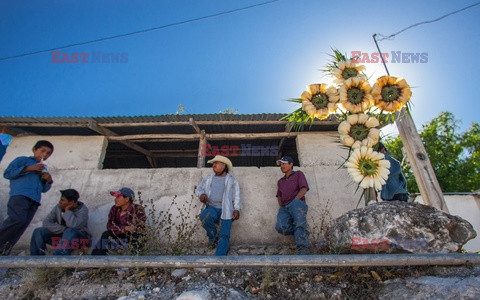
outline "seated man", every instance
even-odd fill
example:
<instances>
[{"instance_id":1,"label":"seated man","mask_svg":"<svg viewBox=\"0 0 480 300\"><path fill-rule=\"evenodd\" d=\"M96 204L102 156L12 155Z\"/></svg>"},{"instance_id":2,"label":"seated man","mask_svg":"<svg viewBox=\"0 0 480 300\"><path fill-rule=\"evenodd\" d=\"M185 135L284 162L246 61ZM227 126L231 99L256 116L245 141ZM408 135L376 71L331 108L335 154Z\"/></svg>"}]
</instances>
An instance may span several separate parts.
<instances>
[{"instance_id":1,"label":"seated man","mask_svg":"<svg viewBox=\"0 0 480 300\"><path fill-rule=\"evenodd\" d=\"M115 197L115 203L110 210L107 223L107 231L103 232L101 238L97 243L92 252L92 255L104 255L108 254L109 250L124 249L130 248L134 252L138 253L139 247L139 239L143 233L146 219L144 208L140 204L133 204L135 197L132 189L124 187L117 191L111 191L110 194ZM129 248L127 243L131 243Z\"/></svg>"},{"instance_id":2,"label":"seated man","mask_svg":"<svg viewBox=\"0 0 480 300\"><path fill-rule=\"evenodd\" d=\"M242 202L240 195L240 187L238 181L231 173L233 166L230 160L226 157L218 155L207 162L213 164L213 173L204 177L196 190L196 195L207 207L201 211L200 219L205 230L209 241L209 247L216 248L215 256L222 256L227 255L229 248L231 226L233 221L239 219ZM216 225L221 225L218 233Z\"/></svg>"},{"instance_id":3,"label":"seated man","mask_svg":"<svg viewBox=\"0 0 480 300\"><path fill-rule=\"evenodd\" d=\"M79 194L75 189L60 190L61 197L58 204L52 210L43 222L43 227L36 228L31 236L30 251L30 255L44 255L46 244L51 244L54 251L53 255L70 255L74 249L84 249L88 247L90 236L88 228L88 209L85 204L79 201Z\"/></svg>"},{"instance_id":4,"label":"seated man","mask_svg":"<svg viewBox=\"0 0 480 300\"><path fill-rule=\"evenodd\" d=\"M390 172L387 179L386 184L382 186L381 195L382 200L387 201L392 201L396 200L400 201L407 202L409 198L409 194L407 190L407 184L405 176L403 175L400 162L395 159L389 155L387 150L383 143L379 142L378 148L379 152L384 154L386 159L390 162Z\"/></svg>"},{"instance_id":5,"label":"seated man","mask_svg":"<svg viewBox=\"0 0 480 300\"><path fill-rule=\"evenodd\" d=\"M277 198L279 206L277 217L276 229L280 234L287 235L294 235L297 248L298 254L310 254L309 233L307 229L307 222L306 218L308 207L305 201L305 195L309 188L304 174L300 171L293 171L293 159L288 156L284 156L277 162L285 176L279 179L277 184L278 188L277 193Z\"/></svg>"}]
</instances>

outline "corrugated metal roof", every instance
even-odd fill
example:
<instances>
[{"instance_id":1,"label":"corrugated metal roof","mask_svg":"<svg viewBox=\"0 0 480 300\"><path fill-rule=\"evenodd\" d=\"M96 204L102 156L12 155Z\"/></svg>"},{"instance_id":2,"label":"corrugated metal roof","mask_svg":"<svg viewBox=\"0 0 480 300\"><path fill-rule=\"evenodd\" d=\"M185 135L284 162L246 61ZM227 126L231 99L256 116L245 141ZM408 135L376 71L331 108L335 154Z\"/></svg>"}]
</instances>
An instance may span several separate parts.
<instances>
[{"instance_id":1,"label":"corrugated metal roof","mask_svg":"<svg viewBox=\"0 0 480 300\"><path fill-rule=\"evenodd\" d=\"M276 121L285 116L285 114L275 113L263 113L261 114L178 114L156 115L134 116L110 116L88 117L30 117L22 117L0 116L0 122L15 122L38 123L85 123L92 119L99 123L131 123L154 122L188 122L190 118L192 118L197 121Z\"/></svg>"},{"instance_id":2,"label":"corrugated metal roof","mask_svg":"<svg viewBox=\"0 0 480 300\"><path fill-rule=\"evenodd\" d=\"M99 133L89 128L89 123L96 123L110 130L119 135L150 134L189 134L196 133L194 127L189 124L189 120L193 119L201 130L205 130L208 133L247 133L280 132L285 131L286 122L279 121L285 114L274 113L270 114L199 114L169 115L143 116L118 116L96 117L89 118L85 117L0 117L0 126L5 126L15 131L20 132L43 135L98 135ZM305 126L304 131L325 131L336 130L338 123L333 116L324 121L317 121L311 126ZM239 124L235 122L245 122Z\"/></svg>"},{"instance_id":3,"label":"corrugated metal roof","mask_svg":"<svg viewBox=\"0 0 480 300\"><path fill-rule=\"evenodd\" d=\"M286 122L278 121L286 115L275 113L269 114L193 114L171 115L139 116L73 117L0 117L0 126L4 126L16 133L20 133L44 135L115 135L184 134L188 135L196 133L196 128L189 123L192 118L200 130L204 130L207 134L240 133L280 133L286 131ZM150 153L150 161L154 160L154 165L158 167L196 167L199 143L198 139L193 140L179 138L171 139L151 138L147 137L131 141L137 146ZM104 164L104 168L120 168L151 167L150 163L145 156L143 151L139 152L137 148L123 144L110 138L106 153ZM246 138L233 140L221 138L209 140L208 143L219 148L226 145L240 147L244 144L251 144L257 146L278 146L283 138L279 137L264 139L250 139ZM275 155L271 156L247 156L231 157L235 165L246 166L266 166L275 165ZM317 121L311 126L305 126L304 131L329 131L336 130L338 123L333 116L324 121ZM295 136L284 139L282 153L287 154L297 159Z\"/></svg>"}]
</instances>

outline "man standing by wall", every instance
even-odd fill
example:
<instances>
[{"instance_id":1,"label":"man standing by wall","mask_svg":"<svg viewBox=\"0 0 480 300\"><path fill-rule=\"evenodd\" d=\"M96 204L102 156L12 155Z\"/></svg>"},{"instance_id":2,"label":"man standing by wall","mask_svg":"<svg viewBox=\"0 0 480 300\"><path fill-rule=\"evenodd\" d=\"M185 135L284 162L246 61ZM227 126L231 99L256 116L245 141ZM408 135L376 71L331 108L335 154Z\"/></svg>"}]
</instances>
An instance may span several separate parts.
<instances>
[{"instance_id":1,"label":"man standing by wall","mask_svg":"<svg viewBox=\"0 0 480 300\"><path fill-rule=\"evenodd\" d=\"M226 157L218 155L207 163L213 163L213 167L214 174L205 176L196 190L196 194L199 198L207 207L201 211L200 219L205 230L209 241L209 247L214 248L219 244L214 255L221 256L227 255L229 248L230 233L232 222L240 217L240 211L242 203L238 181L231 173L233 166L230 160ZM221 229L217 233L217 227L218 223Z\"/></svg>"},{"instance_id":2,"label":"man standing by wall","mask_svg":"<svg viewBox=\"0 0 480 300\"><path fill-rule=\"evenodd\" d=\"M308 207L305 201L305 195L309 188L304 174L300 171L293 171L293 159L288 156L284 156L277 162L285 176L279 179L277 184L278 188L276 196L280 207L277 216L276 230L281 234L286 235L294 235L297 248L298 254L310 254L309 232L306 228L307 224L306 218Z\"/></svg>"}]
</instances>

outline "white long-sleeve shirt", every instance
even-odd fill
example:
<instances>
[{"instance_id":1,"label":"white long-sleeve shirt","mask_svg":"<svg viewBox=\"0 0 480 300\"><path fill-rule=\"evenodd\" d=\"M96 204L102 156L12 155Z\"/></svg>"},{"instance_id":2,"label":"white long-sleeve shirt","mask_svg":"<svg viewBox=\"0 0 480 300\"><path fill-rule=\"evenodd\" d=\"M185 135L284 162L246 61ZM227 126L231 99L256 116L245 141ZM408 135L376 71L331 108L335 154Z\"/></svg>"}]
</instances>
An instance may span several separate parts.
<instances>
[{"instance_id":1,"label":"white long-sleeve shirt","mask_svg":"<svg viewBox=\"0 0 480 300\"><path fill-rule=\"evenodd\" d=\"M222 212L221 219L226 219L224 220L232 219L233 211L236 210L240 210L242 205L242 200L240 194L240 188L238 180L231 174L227 173L225 181L225 187L223 195L222 204ZM204 177L201 182L197 188L195 193L198 198L203 194L205 194L210 198L212 178L216 175L211 174Z\"/></svg>"}]
</instances>

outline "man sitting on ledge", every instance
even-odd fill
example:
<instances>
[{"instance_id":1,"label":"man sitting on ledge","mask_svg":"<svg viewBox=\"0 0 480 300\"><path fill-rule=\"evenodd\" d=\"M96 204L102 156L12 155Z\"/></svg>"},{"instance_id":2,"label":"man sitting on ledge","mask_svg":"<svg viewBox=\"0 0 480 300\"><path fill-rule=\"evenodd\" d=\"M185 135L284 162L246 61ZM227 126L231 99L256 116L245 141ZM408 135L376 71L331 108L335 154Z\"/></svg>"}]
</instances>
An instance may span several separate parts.
<instances>
[{"instance_id":1,"label":"man sitting on ledge","mask_svg":"<svg viewBox=\"0 0 480 300\"><path fill-rule=\"evenodd\" d=\"M111 191L110 194L115 197L115 203L110 210L107 225L107 231L103 232L101 238L97 243L92 252L92 255L104 255L108 254L109 250L124 249L130 248L134 254L138 254L139 249L140 247L139 240L143 234L146 218L145 212L143 206L133 203L135 199L133 190L127 187L124 187L117 191Z\"/></svg>"},{"instance_id":2,"label":"man sitting on ledge","mask_svg":"<svg viewBox=\"0 0 480 300\"><path fill-rule=\"evenodd\" d=\"M54 251L53 255L70 255L74 249L84 249L88 247L90 236L88 228L88 209L85 204L79 201L79 193L73 189L60 190L61 196L58 204L52 210L43 222L43 227L36 228L31 236L30 251L30 255L44 255L46 244L51 244Z\"/></svg>"}]
</instances>

